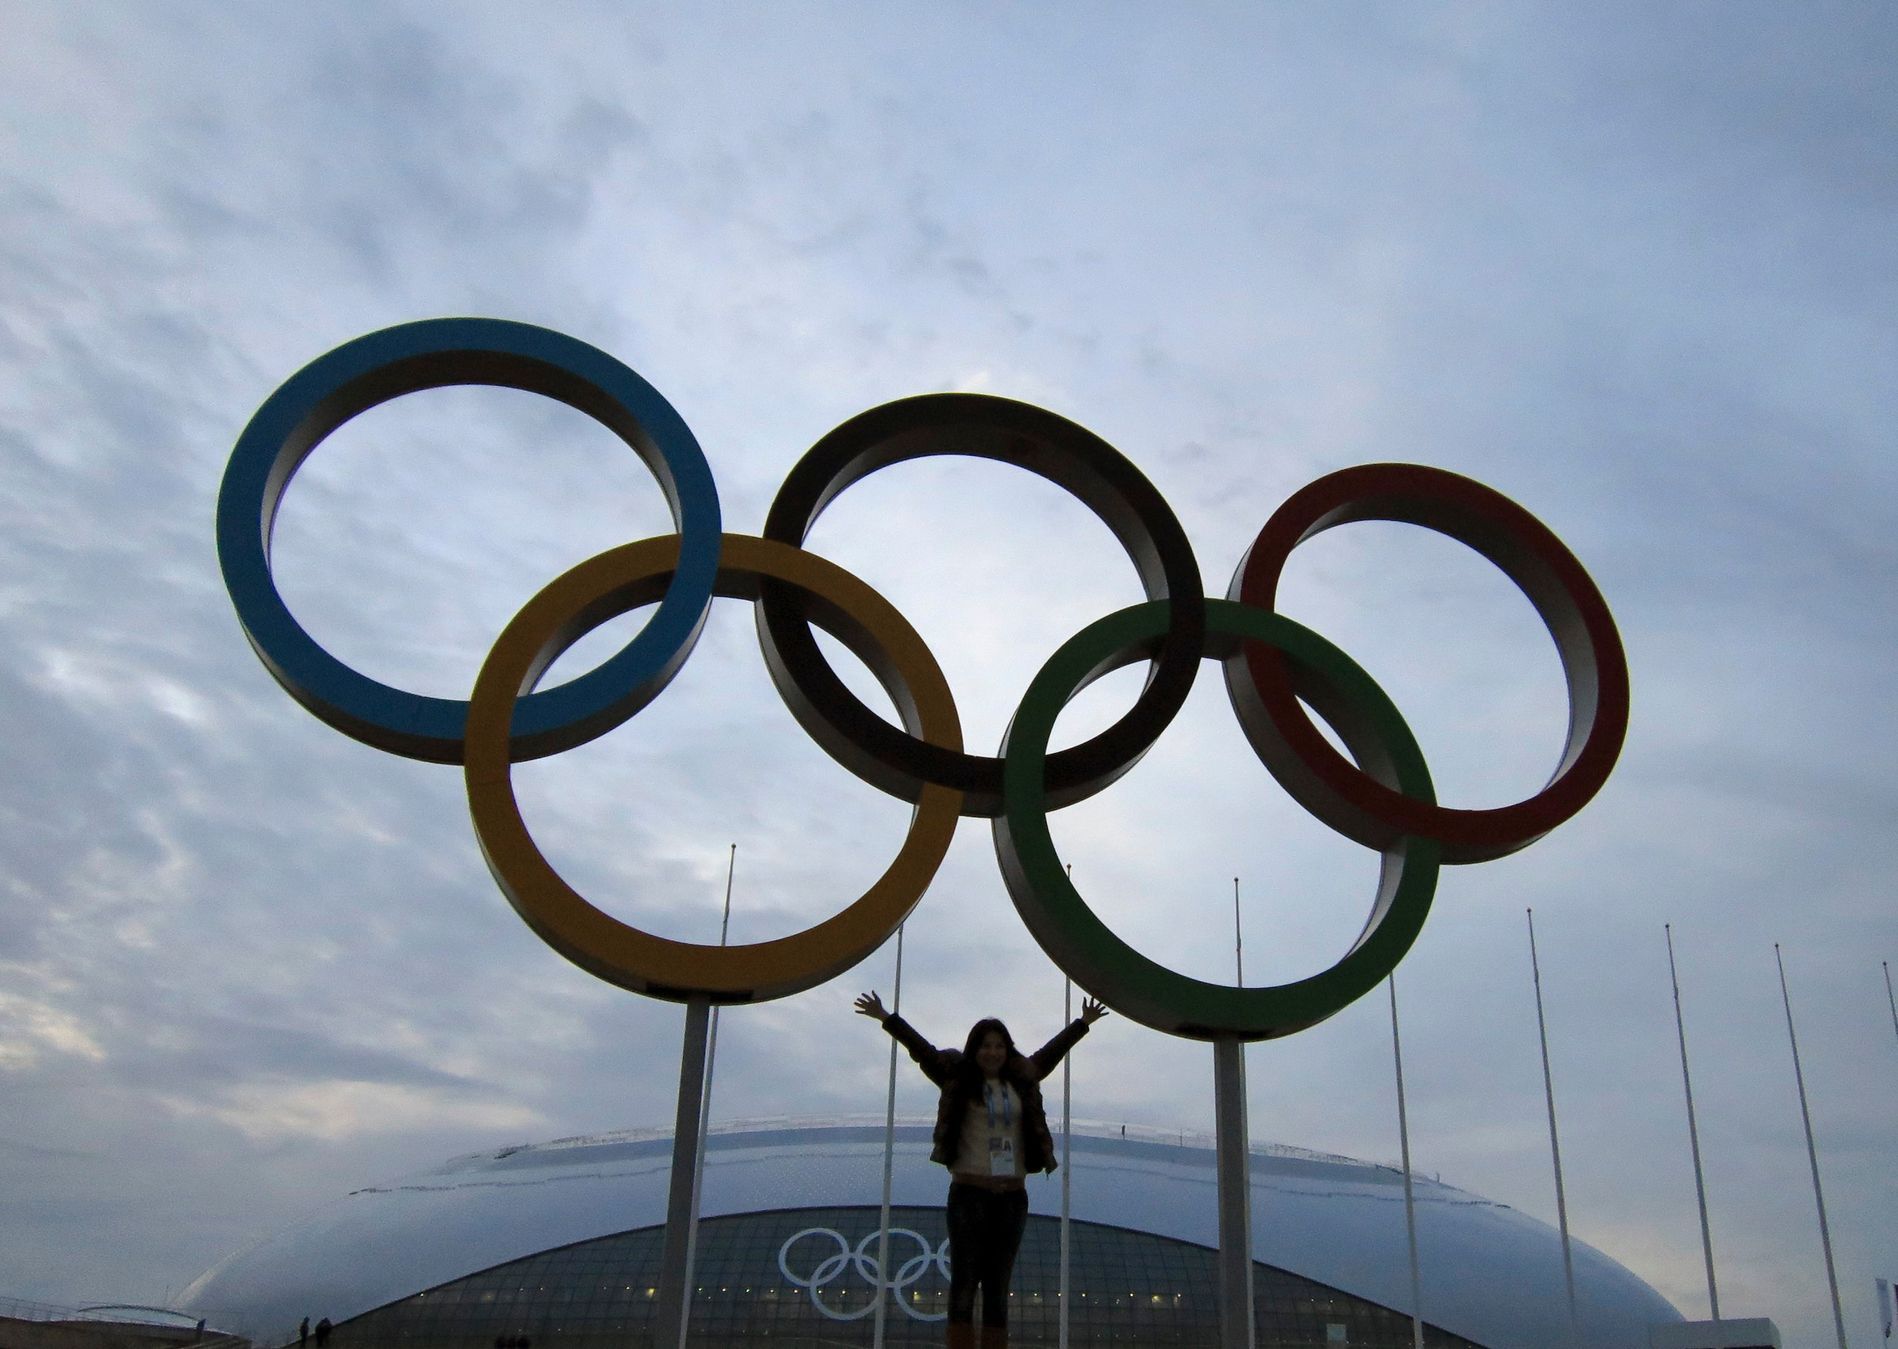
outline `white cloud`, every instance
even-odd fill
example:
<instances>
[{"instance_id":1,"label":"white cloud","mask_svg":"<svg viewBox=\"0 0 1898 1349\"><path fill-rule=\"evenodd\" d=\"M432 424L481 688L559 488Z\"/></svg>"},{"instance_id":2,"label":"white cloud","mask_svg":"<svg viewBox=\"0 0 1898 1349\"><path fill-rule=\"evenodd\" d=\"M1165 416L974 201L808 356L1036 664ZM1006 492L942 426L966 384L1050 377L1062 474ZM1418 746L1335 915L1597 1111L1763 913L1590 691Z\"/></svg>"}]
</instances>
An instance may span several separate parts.
<instances>
[{"instance_id":1,"label":"white cloud","mask_svg":"<svg viewBox=\"0 0 1898 1349\"><path fill-rule=\"evenodd\" d=\"M95 1063L105 1059L105 1051L83 1023L75 1016L55 1007L0 991L0 1071L19 1072L35 1067L44 1053L62 1054Z\"/></svg>"},{"instance_id":2,"label":"white cloud","mask_svg":"<svg viewBox=\"0 0 1898 1349\"><path fill-rule=\"evenodd\" d=\"M332 1142L446 1127L523 1134L550 1128L548 1119L522 1104L503 1101L459 1099L452 1093L396 1084L332 1080L286 1085L266 1082L247 1085L213 1100L159 1093L154 1102L175 1115L207 1119L236 1130L255 1144L276 1144L299 1138Z\"/></svg>"}]
</instances>

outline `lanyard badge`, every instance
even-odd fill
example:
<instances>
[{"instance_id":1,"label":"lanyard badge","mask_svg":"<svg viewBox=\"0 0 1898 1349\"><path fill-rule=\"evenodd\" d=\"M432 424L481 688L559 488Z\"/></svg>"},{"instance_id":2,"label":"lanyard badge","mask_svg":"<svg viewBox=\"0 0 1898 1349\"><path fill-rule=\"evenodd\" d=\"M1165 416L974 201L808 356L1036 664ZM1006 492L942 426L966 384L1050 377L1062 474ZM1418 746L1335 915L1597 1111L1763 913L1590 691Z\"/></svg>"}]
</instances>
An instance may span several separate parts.
<instances>
[{"instance_id":1,"label":"lanyard badge","mask_svg":"<svg viewBox=\"0 0 1898 1349\"><path fill-rule=\"evenodd\" d=\"M1017 1173L1014 1139L1012 1135L1012 1093L1006 1083L995 1085L984 1083L984 1096L989 1125L988 1146L989 1175L996 1177L1015 1177ZM999 1126L997 1110L998 1100L1000 1105Z\"/></svg>"}]
</instances>

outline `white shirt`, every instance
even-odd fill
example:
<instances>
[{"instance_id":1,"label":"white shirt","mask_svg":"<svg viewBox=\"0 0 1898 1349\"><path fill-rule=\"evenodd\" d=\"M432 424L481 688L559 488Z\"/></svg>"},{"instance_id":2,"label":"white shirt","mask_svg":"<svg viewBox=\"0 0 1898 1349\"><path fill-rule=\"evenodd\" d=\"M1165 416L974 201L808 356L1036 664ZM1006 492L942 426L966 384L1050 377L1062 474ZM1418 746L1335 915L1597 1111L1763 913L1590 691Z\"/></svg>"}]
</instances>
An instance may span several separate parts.
<instances>
[{"instance_id":1,"label":"white shirt","mask_svg":"<svg viewBox=\"0 0 1898 1349\"><path fill-rule=\"evenodd\" d=\"M1020 1093L1005 1080L985 1081L981 1095L970 1103L965 1113L954 1169L958 1173L979 1176L1002 1174L1020 1178L1024 1176L1022 1157L1022 1109ZM1000 1172L992 1171L990 1158L999 1151L1005 1151L1011 1169Z\"/></svg>"}]
</instances>

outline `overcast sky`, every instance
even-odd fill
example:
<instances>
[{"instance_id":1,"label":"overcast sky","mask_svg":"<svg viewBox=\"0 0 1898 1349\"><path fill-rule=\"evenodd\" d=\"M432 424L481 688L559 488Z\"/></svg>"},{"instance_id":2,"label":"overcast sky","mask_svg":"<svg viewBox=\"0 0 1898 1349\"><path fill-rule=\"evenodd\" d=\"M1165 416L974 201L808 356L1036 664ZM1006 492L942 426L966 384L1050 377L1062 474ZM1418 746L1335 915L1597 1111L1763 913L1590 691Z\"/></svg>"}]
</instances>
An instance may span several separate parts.
<instances>
[{"instance_id":1,"label":"overcast sky","mask_svg":"<svg viewBox=\"0 0 1898 1349\"><path fill-rule=\"evenodd\" d=\"M471 1149L671 1120L682 1011L599 984L538 942L487 877L454 769L389 758L319 725L278 689L243 640L215 566L211 512L231 443L261 400L305 362L365 331L456 313L538 322L604 348L664 392L706 448L729 529L755 533L785 472L832 425L897 396L959 388L1029 399L1094 429L1138 463L1179 513L1216 594L1266 516L1313 476L1353 463L1410 459L1478 477L1536 512L1590 567L1627 640L1635 711L1621 766L1589 810L1523 854L1445 872L1431 919L1399 976L1416 1163L1468 1189L1555 1221L1524 909L1535 907L1572 1227L1699 1317L1706 1296L1662 924L1674 924L1724 1312L1776 1317L1792 1346L1831 1344L1831 1314L1772 945L1783 942L1848 1323L1856 1343L1876 1342L1872 1278L1898 1275L1898 1037L1880 965L1893 954L1898 381L1898 22L1885 5L720 5L352 6L32 4L6 2L0 55L0 1250L0 1298L165 1302L226 1252L353 1188ZM277 532L278 583L297 614L339 657L404 688L463 697L499 628L547 580L609 545L671 528L649 473L583 415L522 393L461 388L372 410L325 442L292 485ZM736 940L793 931L836 909L884 867L909 813L823 756L771 690L744 605L723 600L675 686L612 736L519 772L529 822L554 861L601 906L667 935L714 941L731 843ZM1341 954L1362 922L1377 864L1293 806L1250 755L1209 667L1183 714L1133 774L1053 825L1078 883L1123 936L1175 969L1227 978L1233 877L1240 877L1249 981L1311 974ZM837 500L809 543L892 598L938 653L974 747L992 749L1033 672L1073 631L1141 595L1113 537L1076 501L1018 470L948 459L890 469ZM1472 552L1404 525L1354 525L1297 551L1282 606L1348 650L1398 699L1449 803L1494 806L1534 791L1554 765L1566 712L1554 651L1523 597ZM908 928L904 1011L944 1043L993 1011L1035 1043L1059 1025L1063 983L1005 897L986 826L970 820ZM892 948L825 988L723 1018L714 1117L878 1111L885 1044L849 1001L892 979ZM1398 1154L1387 1002L1371 996L1312 1031L1250 1051L1253 1136L1382 1160ZM1211 1127L1211 1052L1113 1018L1075 1056L1076 1113L1099 1120ZM1076 706L1059 739L1124 707L1131 673ZM611 651L632 617L569 654L555 679ZM911 1074L898 1104L926 1111L930 1088Z\"/></svg>"}]
</instances>

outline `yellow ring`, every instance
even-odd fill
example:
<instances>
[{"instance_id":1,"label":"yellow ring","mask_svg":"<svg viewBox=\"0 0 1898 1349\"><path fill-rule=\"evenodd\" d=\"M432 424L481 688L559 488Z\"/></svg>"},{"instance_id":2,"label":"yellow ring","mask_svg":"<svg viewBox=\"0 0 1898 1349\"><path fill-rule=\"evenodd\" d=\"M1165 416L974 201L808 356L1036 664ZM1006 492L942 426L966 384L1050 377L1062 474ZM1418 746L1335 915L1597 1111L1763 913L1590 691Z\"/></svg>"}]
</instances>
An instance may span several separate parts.
<instances>
[{"instance_id":1,"label":"yellow ring","mask_svg":"<svg viewBox=\"0 0 1898 1349\"><path fill-rule=\"evenodd\" d=\"M825 983L872 953L896 930L926 891L956 830L963 794L947 787L924 787L903 846L881 877L841 912L796 934L768 941L723 947L676 941L644 932L600 911L566 883L540 852L527 830L512 788L509 736L513 708L563 650L608 619L658 599L678 560L679 536L667 535L617 547L578 565L544 588L509 622L484 662L469 702L464 773L476 835L498 886L529 927L565 958L603 980L639 993L675 1000L760 1001L785 996ZM888 601L852 574L802 549L751 536L724 534L714 593L754 601L760 576L786 582L803 594L809 618L840 640L872 670L898 707L907 730L947 749L961 749L959 719L946 679L921 637Z\"/></svg>"}]
</instances>

